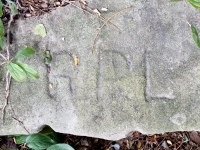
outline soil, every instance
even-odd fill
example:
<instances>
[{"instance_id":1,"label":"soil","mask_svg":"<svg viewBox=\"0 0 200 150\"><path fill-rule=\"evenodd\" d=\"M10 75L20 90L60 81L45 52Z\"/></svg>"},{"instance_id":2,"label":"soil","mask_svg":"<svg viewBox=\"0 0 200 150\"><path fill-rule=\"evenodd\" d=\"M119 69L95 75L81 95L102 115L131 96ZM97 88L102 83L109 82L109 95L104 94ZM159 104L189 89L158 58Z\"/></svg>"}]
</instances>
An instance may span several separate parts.
<instances>
[{"instance_id":1,"label":"soil","mask_svg":"<svg viewBox=\"0 0 200 150\"><path fill-rule=\"evenodd\" d=\"M68 134L60 134L61 142L62 143L66 143L70 145L76 150L200 150L200 139L199 132L194 131L188 132L171 132L162 134L146 135L140 133L136 131L128 134L126 138L116 141L112 141L101 139L89 137L72 135ZM0 150L7 150L5 149L14 150L29 150L29 148L25 145L16 145L13 136L3 136L1 137L0 138ZM117 148L120 147L119 149Z\"/></svg>"}]
</instances>

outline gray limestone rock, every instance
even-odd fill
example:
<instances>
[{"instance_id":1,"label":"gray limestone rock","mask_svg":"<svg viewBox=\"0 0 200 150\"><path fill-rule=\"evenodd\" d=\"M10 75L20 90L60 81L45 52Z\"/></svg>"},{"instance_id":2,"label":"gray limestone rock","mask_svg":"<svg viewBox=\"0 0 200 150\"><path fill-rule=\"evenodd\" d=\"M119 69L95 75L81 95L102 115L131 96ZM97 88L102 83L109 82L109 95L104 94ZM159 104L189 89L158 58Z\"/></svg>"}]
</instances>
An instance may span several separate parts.
<instances>
[{"instance_id":1,"label":"gray limestone rock","mask_svg":"<svg viewBox=\"0 0 200 150\"><path fill-rule=\"evenodd\" d=\"M165 0L150 0L152 1L140 0L137 1L131 0L106 1L106 0L97 1L89 0L89 6L100 9L103 7L108 7L108 11L101 14L107 18L122 9L131 6L131 8L116 16L110 21L122 30L121 31L109 24L104 27L100 33L96 41L94 53L92 55L92 45L96 33L103 22L94 15L85 14L80 10L73 6L69 5L63 8L58 8L49 14L24 20L18 20L15 24L12 30L14 34L14 43L12 46L12 53L13 57L18 50L27 46L34 47L36 54L33 58L23 60L37 69L40 75L40 80L28 80L22 84L12 80L11 88L10 103L6 110L6 120L4 125L0 124L0 135L13 134L25 134L26 132L18 122L12 119L13 112L11 106L11 104L19 120L23 121L25 127L32 133L38 132L43 125L48 125L58 132L89 136L115 140L125 137L130 131L137 130L143 133L161 133L170 131L185 130L200 130L200 59L200 52L193 41L190 28L186 22L190 22L200 29L200 23L194 20L199 17L199 12L184 2L173 3ZM0 106L4 105L5 70L0 68ZM47 36L43 38L33 33L33 28L40 23L45 25L47 32ZM46 50L50 50L52 55L51 69L50 73L47 73L43 53ZM72 55L79 57L79 62L78 66L74 66Z\"/></svg>"}]
</instances>

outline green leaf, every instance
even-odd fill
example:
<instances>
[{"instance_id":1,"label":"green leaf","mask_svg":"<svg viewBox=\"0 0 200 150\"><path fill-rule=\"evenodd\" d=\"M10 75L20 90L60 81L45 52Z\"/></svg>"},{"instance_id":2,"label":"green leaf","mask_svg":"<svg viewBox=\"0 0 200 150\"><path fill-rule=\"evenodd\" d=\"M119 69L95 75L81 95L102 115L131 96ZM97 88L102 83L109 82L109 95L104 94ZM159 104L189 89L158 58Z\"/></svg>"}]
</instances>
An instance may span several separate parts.
<instances>
[{"instance_id":1,"label":"green leaf","mask_svg":"<svg viewBox=\"0 0 200 150\"><path fill-rule=\"evenodd\" d=\"M200 41L197 30L196 29L193 25L191 25L192 35L194 41L198 47L199 49L200 47Z\"/></svg>"},{"instance_id":2,"label":"green leaf","mask_svg":"<svg viewBox=\"0 0 200 150\"><path fill-rule=\"evenodd\" d=\"M18 14L17 6L16 5L13 1L9 0L6 0L9 4L8 8L9 7L10 8L12 16L14 16Z\"/></svg>"},{"instance_id":3,"label":"green leaf","mask_svg":"<svg viewBox=\"0 0 200 150\"><path fill-rule=\"evenodd\" d=\"M0 17L2 17L3 13L2 9L4 4L3 4L1 0L0 1Z\"/></svg>"},{"instance_id":4,"label":"green leaf","mask_svg":"<svg viewBox=\"0 0 200 150\"><path fill-rule=\"evenodd\" d=\"M3 23L1 19L0 20L0 37L4 37L5 31Z\"/></svg>"},{"instance_id":5,"label":"green leaf","mask_svg":"<svg viewBox=\"0 0 200 150\"><path fill-rule=\"evenodd\" d=\"M49 64L52 60L52 58L51 54L49 50L46 50L44 53L45 56L44 61L45 64Z\"/></svg>"},{"instance_id":6,"label":"green leaf","mask_svg":"<svg viewBox=\"0 0 200 150\"><path fill-rule=\"evenodd\" d=\"M34 34L39 35L43 37L47 36L46 35L46 30L43 24L40 24L36 25L36 26L34 30Z\"/></svg>"},{"instance_id":7,"label":"green leaf","mask_svg":"<svg viewBox=\"0 0 200 150\"><path fill-rule=\"evenodd\" d=\"M50 126L45 126L39 133L41 134L48 135L55 132Z\"/></svg>"},{"instance_id":8,"label":"green leaf","mask_svg":"<svg viewBox=\"0 0 200 150\"><path fill-rule=\"evenodd\" d=\"M6 41L4 36L5 32L4 26L2 21L0 18L0 50L4 49L6 45Z\"/></svg>"},{"instance_id":9,"label":"green leaf","mask_svg":"<svg viewBox=\"0 0 200 150\"><path fill-rule=\"evenodd\" d=\"M23 82L26 78L26 74L23 69L16 64L11 62L9 62L7 66L7 68L9 72L14 79L19 82Z\"/></svg>"},{"instance_id":10,"label":"green leaf","mask_svg":"<svg viewBox=\"0 0 200 150\"><path fill-rule=\"evenodd\" d=\"M4 37L0 37L0 50L3 50L5 48L6 44L6 39Z\"/></svg>"},{"instance_id":11,"label":"green leaf","mask_svg":"<svg viewBox=\"0 0 200 150\"><path fill-rule=\"evenodd\" d=\"M29 135L26 139L27 146L32 149L42 150L47 148L52 145L56 144L56 142L54 141L49 137L48 136L37 133L35 134Z\"/></svg>"},{"instance_id":12,"label":"green leaf","mask_svg":"<svg viewBox=\"0 0 200 150\"><path fill-rule=\"evenodd\" d=\"M54 145L53 145L47 148L47 150L73 150L75 149L70 146L71 145L65 144L56 144Z\"/></svg>"},{"instance_id":13,"label":"green leaf","mask_svg":"<svg viewBox=\"0 0 200 150\"><path fill-rule=\"evenodd\" d=\"M199 10L200 10L200 0L188 0L189 3L195 8Z\"/></svg>"},{"instance_id":14,"label":"green leaf","mask_svg":"<svg viewBox=\"0 0 200 150\"><path fill-rule=\"evenodd\" d=\"M15 136L16 145L17 144L21 144L26 142L26 138L30 135L17 135L19 136Z\"/></svg>"},{"instance_id":15,"label":"green leaf","mask_svg":"<svg viewBox=\"0 0 200 150\"><path fill-rule=\"evenodd\" d=\"M34 79L38 79L39 78L39 74L38 73L35 69L28 65L19 61L15 62L14 63L21 67L26 74L28 78Z\"/></svg>"},{"instance_id":16,"label":"green leaf","mask_svg":"<svg viewBox=\"0 0 200 150\"><path fill-rule=\"evenodd\" d=\"M51 139L52 139L58 143L62 143L62 139L65 137L62 133L54 132L48 135Z\"/></svg>"},{"instance_id":17,"label":"green leaf","mask_svg":"<svg viewBox=\"0 0 200 150\"><path fill-rule=\"evenodd\" d=\"M29 57L35 54L35 52L33 48L27 47L21 50L16 54L15 58L22 58Z\"/></svg>"}]
</instances>

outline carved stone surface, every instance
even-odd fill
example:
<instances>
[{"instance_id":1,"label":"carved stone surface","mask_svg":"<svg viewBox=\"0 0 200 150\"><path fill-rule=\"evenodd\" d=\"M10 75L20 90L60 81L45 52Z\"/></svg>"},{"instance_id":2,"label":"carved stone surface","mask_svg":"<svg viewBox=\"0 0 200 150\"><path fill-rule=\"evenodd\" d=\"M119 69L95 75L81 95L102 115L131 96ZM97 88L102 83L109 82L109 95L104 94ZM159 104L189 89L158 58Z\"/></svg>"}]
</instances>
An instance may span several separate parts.
<instances>
[{"instance_id":1,"label":"carved stone surface","mask_svg":"<svg viewBox=\"0 0 200 150\"><path fill-rule=\"evenodd\" d=\"M97 1L89 0L89 6L100 9L105 6L108 7L108 12L102 12L102 15L108 18L121 9L131 6L133 7L116 16L111 20L120 30L108 23L101 31L96 41L94 53L92 55L92 45L96 33L103 22L94 15L84 14L81 10L69 5L63 8L58 8L50 14L25 20L18 20L15 24L12 30L15 38L12 47L12 55L14 55L18 50L27 46L34 47L36 54L33 58L22 60L37 69L40 75L40 80L28 80L23 83L18 83L12 79L10 102L6 110L6 117L5 124L0 124L0 135L27 133L23 128L16 120L12 119L13 115L18 118L31 133L38 132L43 125L48 125L58 132L68 133L110 139L119 139L125 137L130 131L137 130L143 133L158 133L170 131L191 130L200 130L200 119L199 114L200 104L200 52L193 41L190 28L186 22L190 22L200 29L200 24L194 20L199 17L199 12L184 2L174 3L164 0L153 0L149 2L145 0L131 1L118 0L118 2L105 0ZM3 108L4 100L5 70L0 68L0 104ZM47 36L43 38L33 34L34 27L40 23L45 25L47 32ZM51 68L50 73L47 73L47 69L44 63L44 58L43 51L50 50L52 57ZM79 58L79 62L78 66L74 65L73 55ZM0 57L0 62L4 61Z\"/></svg>"}]
</instances>

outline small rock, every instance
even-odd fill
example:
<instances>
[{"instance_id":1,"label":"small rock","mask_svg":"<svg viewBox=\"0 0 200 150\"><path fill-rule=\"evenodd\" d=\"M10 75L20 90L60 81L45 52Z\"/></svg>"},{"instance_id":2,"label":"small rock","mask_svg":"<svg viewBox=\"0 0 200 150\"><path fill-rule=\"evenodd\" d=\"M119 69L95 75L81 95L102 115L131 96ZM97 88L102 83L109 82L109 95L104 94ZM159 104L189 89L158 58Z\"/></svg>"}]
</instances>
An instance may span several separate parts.
<instances>
[{"instance_id":1,"label":"small rock","mask_svg":"<svg viewBox=\"0 0 200 150\"><path fill-rule=\"evenodd\" d=\"M89 146L89 144L87 140L81 140L81 146Z\"/></svg>"},{"instance_id":2,"label":"small rock","mask_svg":"<svg viewBox=\"0 0 200 150\"><path fill-rule=\"evenodd\" d=\"M61 3L59 2L55 2L56 6L60 6Z\"/></svg>"},{"instance_id":3,"label":"small rock","mask_svg":"<svg viewBox=\"0 0 200 150\"><path fill-rule=\"evenodd\" d=\"M169 140L167 140L167 144L172 145L172 142Z\"/></svg>"},{"instance_id":4,"label":"small rock","mask_svg":"<svg viewBox=\"0 0 200 150\"><path fill-rule=\"evenodd\" d=\"M168 146L166 141L162 141L164 142L160 145L163 146L165 148L169 147Z\"/></svg>"},{"instance_id":5,"label":"small rock","mask_svg":"<svg viewBox=\"0 0 200 150\"><path fill-rule=\"evenodd\" d=\"M26 12L25 17L28 17L26 18L33 16L29 13L27 13Z\"/></svg>"},{"instance_id":6,"label":"small rock","mask_svg":"<svg viewBox=\"0 0 200 150\"><path fill-rule=\"evenodd\" d=\"M49 6L45 3L43 3L42 2L41 7L46 8Z\"/></svg>"},{"instance_id":7,"label":"small rock","mask_svg":"<svg viewBox=\"0 0 200 150\"><path fill-rule=\"evenodd\" d=\"M108 8L104 7L100 9L103 11L106 12L108 11Z\"/></svg>"},{"instance_id":8,"label":"small rock","mask_svg":"<svg viewBox=\"0 0 200 150\"><path fill-rule=\"evenodd\" d=\"M110 145L109 149L115 148L113 149L118 150L120 149L120 145L115 142L112 142L111 147Z\"/></svg>"}]
</instances>

